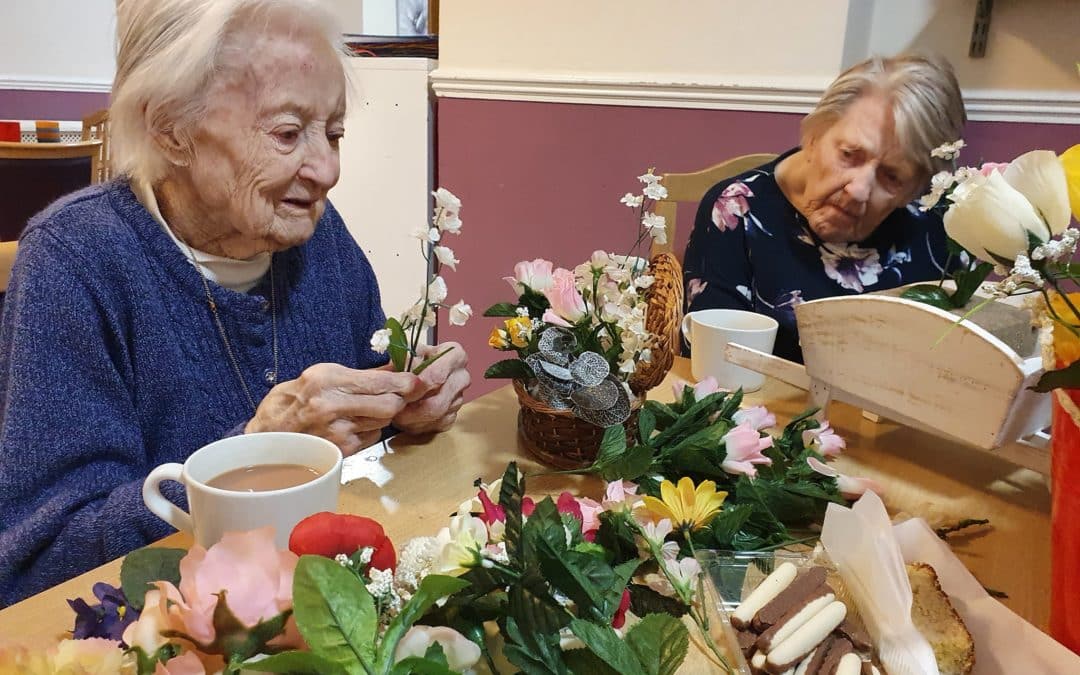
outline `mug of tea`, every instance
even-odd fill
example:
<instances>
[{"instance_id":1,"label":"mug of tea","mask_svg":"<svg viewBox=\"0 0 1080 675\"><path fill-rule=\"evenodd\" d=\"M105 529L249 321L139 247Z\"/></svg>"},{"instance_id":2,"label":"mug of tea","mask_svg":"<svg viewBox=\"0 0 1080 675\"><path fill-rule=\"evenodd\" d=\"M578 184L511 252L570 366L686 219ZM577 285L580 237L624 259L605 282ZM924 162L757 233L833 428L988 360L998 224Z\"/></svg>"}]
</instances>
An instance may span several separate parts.
<instances>
[{"instance_id":1,"label":"mug of tea","mask_svg":"<svg viewBox=\"0 0 1080 675\"><path fill-rule=\"evenodd\" d=\"M741 388L748 393L763 387L765 377L763 374L729 363L726 359L724 351L727 343L735 343L767 353L772 352L779 323L771 317L748 311L729 309L708 309L687 313L683 320L682 327L683 335L691 346L691 370L695 380L701 380L709 376L715 377L720 387L731 390Z\"/></svg>"},{"instance_id":2,"label":"mug of tea","mask_svg":"<svg viewBox=\"0 0 1080 675\"><path fill-rule=\"evenodd\" d=\"M338 447L325 439L301 433L266 432L240 435L213 442L194 452L184 464L170 463L156 467L143 482L143 498L149 510L178 529L192 533L198 545L208 547L219 541L225 532L242 531L274 526L277 548L287 548L290 533L299 521L317 512L337 510L343 456ZM160 483L168 479L185 485L190 515L161 495Z\"/></svg>"}]
</instances>

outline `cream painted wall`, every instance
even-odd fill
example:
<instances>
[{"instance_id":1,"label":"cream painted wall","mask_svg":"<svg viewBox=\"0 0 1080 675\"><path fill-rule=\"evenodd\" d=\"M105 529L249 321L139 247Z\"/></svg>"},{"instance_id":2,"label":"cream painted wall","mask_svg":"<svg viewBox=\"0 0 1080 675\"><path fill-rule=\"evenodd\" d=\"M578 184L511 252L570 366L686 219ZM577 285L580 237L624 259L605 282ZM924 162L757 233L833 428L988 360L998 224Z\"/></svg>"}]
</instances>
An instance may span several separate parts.
<instances>
[{"instance_id":1,"label":"cream painted wall","mask_svg":"<svg viewBox=\"0 0 1080 675\"><path fill-rule=\"evenodd\" d=\"M2 0L4 7L0 24L0 88L107 91L114 72L115 0Z\"/></svg>"},{"instance_id":2,"label":"cream painted wall","mask_svg":"<svg viewBox=\"0 0 1080 675\"><path fill-rule=\"evenodd\" d=\"M842 61L844 29L850 0L771 0L751 3L743 0L684 0L668 3L616 0L547 0L543 2L507 2L503 0L457 0L440 4L440 74L527 74L534 78L572 76L587 79L724 84L748 84L767 79L795 86L818 86L834 76Z\"/></svg>"},{"instance_id":3,"label":"cream painted wall","mask_svg":"<svg viewBox=\"0 0 1080 675\"><path fill-rule=\"evenodd\" d=\"M910 46L945 54L954 64L965 89L1044 90L1075 92L1080 89L1075 63L1080 60L1080 0L1001 0L995 3L987 56L973 60L967 56L976 0L766 0L684 0L663 4L618 0L549 0L539 3L498 0L454 0L441 5L440 67L435 79L469 77L576 80L638 84L661 83L794 87L823 86L844 66L875 53L894 53Z\"/></svg>"},{"instance_id":4,"label":"cream painted wall","mask_svg":"<svg viewBox=\"0 0 1080 675\"><path fill-rule=\"evenodd\" d=\"M1075 0L1005 0L994 3L986 55L978 60L967 56L977 0L875 0L870 44L880 53L892 53L909 47L936 51L952 61L964 88L976 89L1051 90L1079 91L1080 83L1076 64L1080 59L1080 3Z\"/></svg>"}]
</instances>

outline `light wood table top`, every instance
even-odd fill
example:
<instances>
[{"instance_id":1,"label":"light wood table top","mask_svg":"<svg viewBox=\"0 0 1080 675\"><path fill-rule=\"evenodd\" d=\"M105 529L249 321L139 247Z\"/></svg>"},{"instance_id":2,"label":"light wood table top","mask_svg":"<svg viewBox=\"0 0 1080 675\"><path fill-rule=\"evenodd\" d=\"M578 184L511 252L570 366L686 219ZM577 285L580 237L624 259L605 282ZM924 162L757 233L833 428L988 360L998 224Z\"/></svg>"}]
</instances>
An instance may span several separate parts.
<instances>
[{"instance_id":1,"label":"light wood table top","mask_svg":"<svg viewBox=\"0 0 1080 675\"><path fill-rule=\"evenodd\" d=\"M885 488L884 498L891 512L923 516L934 526L954 523L963 518L989 518L993 525L949 538L958 556L985 586L1009 593L1003 603L1045 631L1049 610L1050 502L1045 478L990 455L890 423L875 423L863 418L860 411L844 404L833 404L829 421L847 441L848 449L834 464L841 472L876 478ZM526 473L541 469L527 454L517 437L517 402L511 387L504 387L466 404L451 431L426 439L393 439L393 453L371 463L387 480L381 487L363 478L342 488L340 510L375 517L398 545L413 536L431 535L447 524L448 515L473 494L474 479L493 480L501 475L509 461L517 460ZM73 626L73 614L65 602L66 598L91 597L91 586L98 581L118 582L119 559L1 611L0 638L17 640L54 639ZM762 390L745 396L748 404L766 404L783 422L807 408L807 393L771 379ZM566 489L597 497L602 485L596 479L563 475L532 478L527 485L530 494L549 494ZM159 545L187 547L191 539L179 533L160 541ZM680 358L669 378L689 375L689 361ZM672 400L671 388L666 381L652 393L659 400Z\"/></svg>"}]
</instances>

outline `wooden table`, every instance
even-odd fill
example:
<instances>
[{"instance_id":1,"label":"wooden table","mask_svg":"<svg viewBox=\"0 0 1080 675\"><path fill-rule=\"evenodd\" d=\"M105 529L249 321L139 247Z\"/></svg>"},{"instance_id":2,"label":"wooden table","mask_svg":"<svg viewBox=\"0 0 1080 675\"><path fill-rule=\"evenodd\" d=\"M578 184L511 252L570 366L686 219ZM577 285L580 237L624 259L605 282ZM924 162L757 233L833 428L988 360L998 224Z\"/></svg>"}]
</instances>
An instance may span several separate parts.
<instances>
[{"instance_id":1,"label":"wooden table","mask_svg":"<svg viewBox=\"0 0 1080 675\"><path fill-rule=\"evenodd\" d=\"M984 585L1009 593L1003 603L1045 631L1049 599L1049 494L1044 477L983 453L890 423L875 423L863 418L859 409L835 403L829 420L847 440L848 450L835 464L842 472L873 477L882 483L890 512L923 516L933 525L952 523L967 517L989 517L993 525L951 538L956 553ZM517 402L511 387L503 387L464 406L452 431L422 440L398 438L391 443L394 453L379 460L391 477L382 488L364 479L342 489L341 510L379 519L396 544L418 535L431 535L446 524L448 515L473 493L472 482L479 477L488 482L500 476L509 461L517 459L526 473L541 468L527 456L519 441L516 426ZM0 612L0 638L22 640L58 637L73 625L73 616L64 599L89 596L95 581L118 582L119 559L8 608ZM807 393L771 379L762 390L746 396L747 404L766 404L784 422L807 407ZM572 476L549 476L530 479L528 489L533 495L571 489L596 497L601 485L596 479ZM191 538L175 534L159 544L186 547ZM667 382L652 393L659 400L671 400L671 389ZM689 377L689 361L679 359L672 374Z\"/></svg>"}]
</instances>

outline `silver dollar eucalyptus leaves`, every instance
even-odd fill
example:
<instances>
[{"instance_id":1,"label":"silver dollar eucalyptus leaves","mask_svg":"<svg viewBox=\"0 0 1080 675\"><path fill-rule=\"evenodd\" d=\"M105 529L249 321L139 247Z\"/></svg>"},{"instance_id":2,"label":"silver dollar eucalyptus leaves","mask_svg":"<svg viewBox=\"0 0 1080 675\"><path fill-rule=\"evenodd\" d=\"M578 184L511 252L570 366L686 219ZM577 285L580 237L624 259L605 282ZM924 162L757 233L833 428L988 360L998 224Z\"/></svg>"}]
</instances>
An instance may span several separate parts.
<instances>
[{"instance_id":1,"label":"silver dollar eucalyptus leaves","mask_svg":"<svg viewBox=\"0 0 1080 675\"><path fill-rule=\"evenodd\" d=\"M541 334L538 343L538 351L525 359L538 380L533 395L557 409L570 410L577 417L602 427L624 422L630 415L630 402L625 386L612 375L608 361L599 353L587 351L575 357L571 354L577 346L577 340L571 332L559 327L550 327Z\"/></svg>"}]
</instances>

